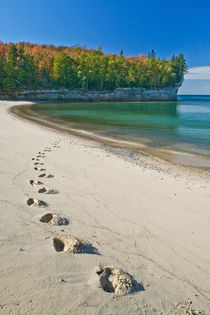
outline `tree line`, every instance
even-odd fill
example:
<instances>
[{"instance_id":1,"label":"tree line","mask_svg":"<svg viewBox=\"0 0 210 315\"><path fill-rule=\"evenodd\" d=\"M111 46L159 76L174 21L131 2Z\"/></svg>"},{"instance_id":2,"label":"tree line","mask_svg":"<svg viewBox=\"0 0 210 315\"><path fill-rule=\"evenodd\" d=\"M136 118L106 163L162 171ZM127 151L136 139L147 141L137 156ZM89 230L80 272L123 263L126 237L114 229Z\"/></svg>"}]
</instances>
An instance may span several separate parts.
<instances>
[{"instance_id":1,"label":"tree line","mask_svg":"<svg viewBox=\"0 0 210 315\"><path fill-rule=\"evenodd\" d=\"M171 87L181 83L187 70L186 62L182 53L177 56L173 56L169 59L159 59L153 49L147 56L142 54L136 57L125 57L122 50L119 54L106 54L102 52L102 48L94 49L88 49L84 47L77 46L73 47L33 44L22 42L17 44L11 43L7 44L0 42L0 92L7 93L19 90L58 88L66 88L73 89L82 88L86 90L113 90L120 87L121 88L140 87L144 88L159 87Z\"/></svg>"}]
</instances>

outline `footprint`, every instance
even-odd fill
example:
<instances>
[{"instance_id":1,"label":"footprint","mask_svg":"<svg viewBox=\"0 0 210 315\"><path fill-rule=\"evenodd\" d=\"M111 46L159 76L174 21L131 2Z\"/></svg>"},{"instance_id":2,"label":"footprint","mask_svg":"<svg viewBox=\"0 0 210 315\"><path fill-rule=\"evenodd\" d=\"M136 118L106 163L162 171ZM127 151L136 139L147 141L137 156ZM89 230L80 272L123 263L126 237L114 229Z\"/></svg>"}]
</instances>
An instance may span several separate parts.
<instances>
[{"instance_id":1,"label":"footprint","mask_svg":"<svg viewBox=\"0 0 210 315\"><path fill-rule=\"evenodd\" d=\"M35 156L38 158L39 158L42 156L40 155Z\"/></svg>"},{"instance_id":2,"label":"footprint","mask_svg":"<svg viewBox=\"0 0 210 315\"><path fill-rule=\"evenodd\" d=\"M29 198L27 201L27 205L30 206L47 207L48 205L46 202L32 198Z\"/></svg>"},{"instance_id":3,"label":"footprint","mask_svg":"<svg viewBox=\"0 0 210 315\"><path fill-rule=\"evenodd\" d=\"M37 185L42 185L43 183L39 181L35 180L31 180L29 181L30 185L34 186Z\"/></svg>"},{"instance_id":4,"label":"footprint","mask_svg":"<svg viewBox=\"0 0 210 315\"><path fill-rule=\"evenodd\" d=\"M45 165L43 164L45 163L35 162L34 164L36 167L41 166Z\"/></svg>"},{"instance_id":5,"label":"footprint","mask_svg":"<svg viewBox=\"0 0 210 315\"><path fill-rule=\"evenodd\" d=\"M38 190L38 193L45 193L49 190L45 187L41 188Z\"/></svg>"},{"instance_id":6,"label":"footprint","mask_svg":"<svg viewBox=\"0 0 210 315\"><path fill-rule=\"evenodd\" d=\"M45 173L38 175L38 177L47 177L47 174Z\"/></svg>"},{"instance_id":7,"label":"footprint","mask_svg":"<svg viewBox=\"0 0 210 315\"><path fill-rule=\"evenodd\" d=\"M54 247L57 252L66 251L64 252L81 253L88 253L92 254L96 253L96 249L90 244L86 243L81 240L80 239L68 236L58 236L53 239L53 243Z\"/></svg>"},{"instance_id":8,"label":"footprint","mask_svg":"<svg viewBox=\"0 0 210 315\"><path fill-rule=\"evenodd\" d=\"M55 194L59 193L58 192L57 190L51 189L47 187L42 187L44 188L40 188L38 191L38 193Z\"/></svg>"},{"instance_id":9,"label":"footprint","mask_svg":"<svg viewBox=\"0 0 210 315\"><path fill-rule=\"evenodd\" d=\"M99 277L99 281L100 285L104 291L111 293L114 293L119 295L123 295L128 294L134 291L135 288L137 283L132 277L121 269L120 269L113 267L108 267L98 266L96 272Z\"/></svg>"},{"instance_id":10,"label":"footprint","mask_svg":"<svg viewBox=\"0 0 210 315\"><path fill-rule=\"evenodd\" d=\"M46 171L46 169L37 167L34 167L34 170L39 171Z\"/></svg>"},{"instance_id":11,"label":"footprint","mask_svg":"<svg viewBox=\"0 0 210 315\"><path fill-rule=\"evenodd\" d=\"M55 176L50 174L44 173L41 174L37 176L39 177L52 178Z\"/></svg>"},{"instance_id":12,"label":"footprint","mask_svg":"<svg viewBox=\"0 0 210 315\"><path fill-rule=\"evenodd\" d=\"M35 158L32 158L32 160L35 160Z\"/></svg>"},{"instance_id":13,"label":"footprint","mask_svg":"<svg viewBox=\"0 0 210 315\"><path fill-rule=\"evenodd\" d=\"M40 222L45 223L49 223L55 225L65 225L69 224L69 220L65 217L64 216L53 213L48 213L44 215L40 218Z\"/></svg>"}]
</instances>

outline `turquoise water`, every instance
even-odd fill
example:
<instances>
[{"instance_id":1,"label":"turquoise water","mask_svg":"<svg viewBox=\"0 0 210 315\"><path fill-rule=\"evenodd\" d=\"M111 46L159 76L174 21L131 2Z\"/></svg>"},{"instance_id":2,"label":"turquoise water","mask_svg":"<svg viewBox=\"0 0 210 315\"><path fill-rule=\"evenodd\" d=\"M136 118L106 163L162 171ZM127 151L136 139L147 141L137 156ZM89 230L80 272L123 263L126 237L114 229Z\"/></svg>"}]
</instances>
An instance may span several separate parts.
<instances>
[{"instance_id":1,"label":"turquoise water","mask_svg":"<svg viewBox=\"0 0 210 315\"><path fill-rule=\"evenodd\" d=\"M31 105L30 109L36 116L54 121L67 127L85 130L106 137L138 143L144 144L149 148L167 150L174 150L180 152L195 154L210 158L210 96L178 96L178 102L116 103L46 103Z\"/></svg>"}]
</instances>

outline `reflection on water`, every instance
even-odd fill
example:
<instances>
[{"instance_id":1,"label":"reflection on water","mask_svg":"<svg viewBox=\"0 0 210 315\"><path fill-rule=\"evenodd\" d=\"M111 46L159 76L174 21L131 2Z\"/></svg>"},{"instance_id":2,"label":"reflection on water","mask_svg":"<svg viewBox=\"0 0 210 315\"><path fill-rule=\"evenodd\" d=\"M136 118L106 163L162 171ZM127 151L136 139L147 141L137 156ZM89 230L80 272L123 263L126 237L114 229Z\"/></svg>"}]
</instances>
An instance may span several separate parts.
<instances>
[{"instance_id":1,"label":"reflection on water","mask_svg":"<svg viewBox=\"0 0 210 315\"><path fill-rule=\"evenodd\" d=\"M176 121L172 119L178 118L177 107L177 102L171 102L167 103L148 103L137 103L66 103L40 104L32 105L31 109L42 116L45 115L52 119L61 119L69 123L76 123L81 126L92 125L93 128L99 129L103 129L103 126L129 128L133 128L142 129L140 128L155 129L159 128L174 129L176 126Z\"/></svg>"},{"instance_id":2,"label":"reflection on water","mask_svg":"<svg viewBox=\"0 0 210 315\"><path fill-rule=\"evenodd\" d=\"M26 109L32 114L44 119L48 119L66 126L66 127L86 130L104 136L113 138L119 140L124 140L137 143L142 143L151 149L158 150L170 150L195 154L199 154L210 158L210 97L196 96L179 96L177 102L117 103L53 103L35 104Z\"/></svg>"}]
</instances>

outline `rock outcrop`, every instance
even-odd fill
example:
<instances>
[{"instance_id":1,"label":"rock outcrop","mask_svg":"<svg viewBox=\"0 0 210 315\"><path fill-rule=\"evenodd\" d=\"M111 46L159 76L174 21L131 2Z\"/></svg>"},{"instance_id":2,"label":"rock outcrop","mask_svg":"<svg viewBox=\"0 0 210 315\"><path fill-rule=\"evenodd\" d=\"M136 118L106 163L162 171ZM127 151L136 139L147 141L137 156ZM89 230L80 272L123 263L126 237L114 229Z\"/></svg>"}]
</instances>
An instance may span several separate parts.
<instances>
[{"instance_id":1,"label":"rock outcrop","mask_svg":"<svg viewBox=\"0 0 210 315\"><path fill-rule=\"evenodd\" d=\"M86 91L82 89L77 89L73 90L67 89L60 89L38 90L31 90L19 91L7 97L4 96L3 98L8 98L20 100L45 101L49 101L50 100L55 101L60 100L79 101L77 102L88 101L137 101L173 101L177 99L177 94L179 86L175 87L151 88L150 89L140 88L118 88L113 91Z\"/></svg>"}]
</instances>

